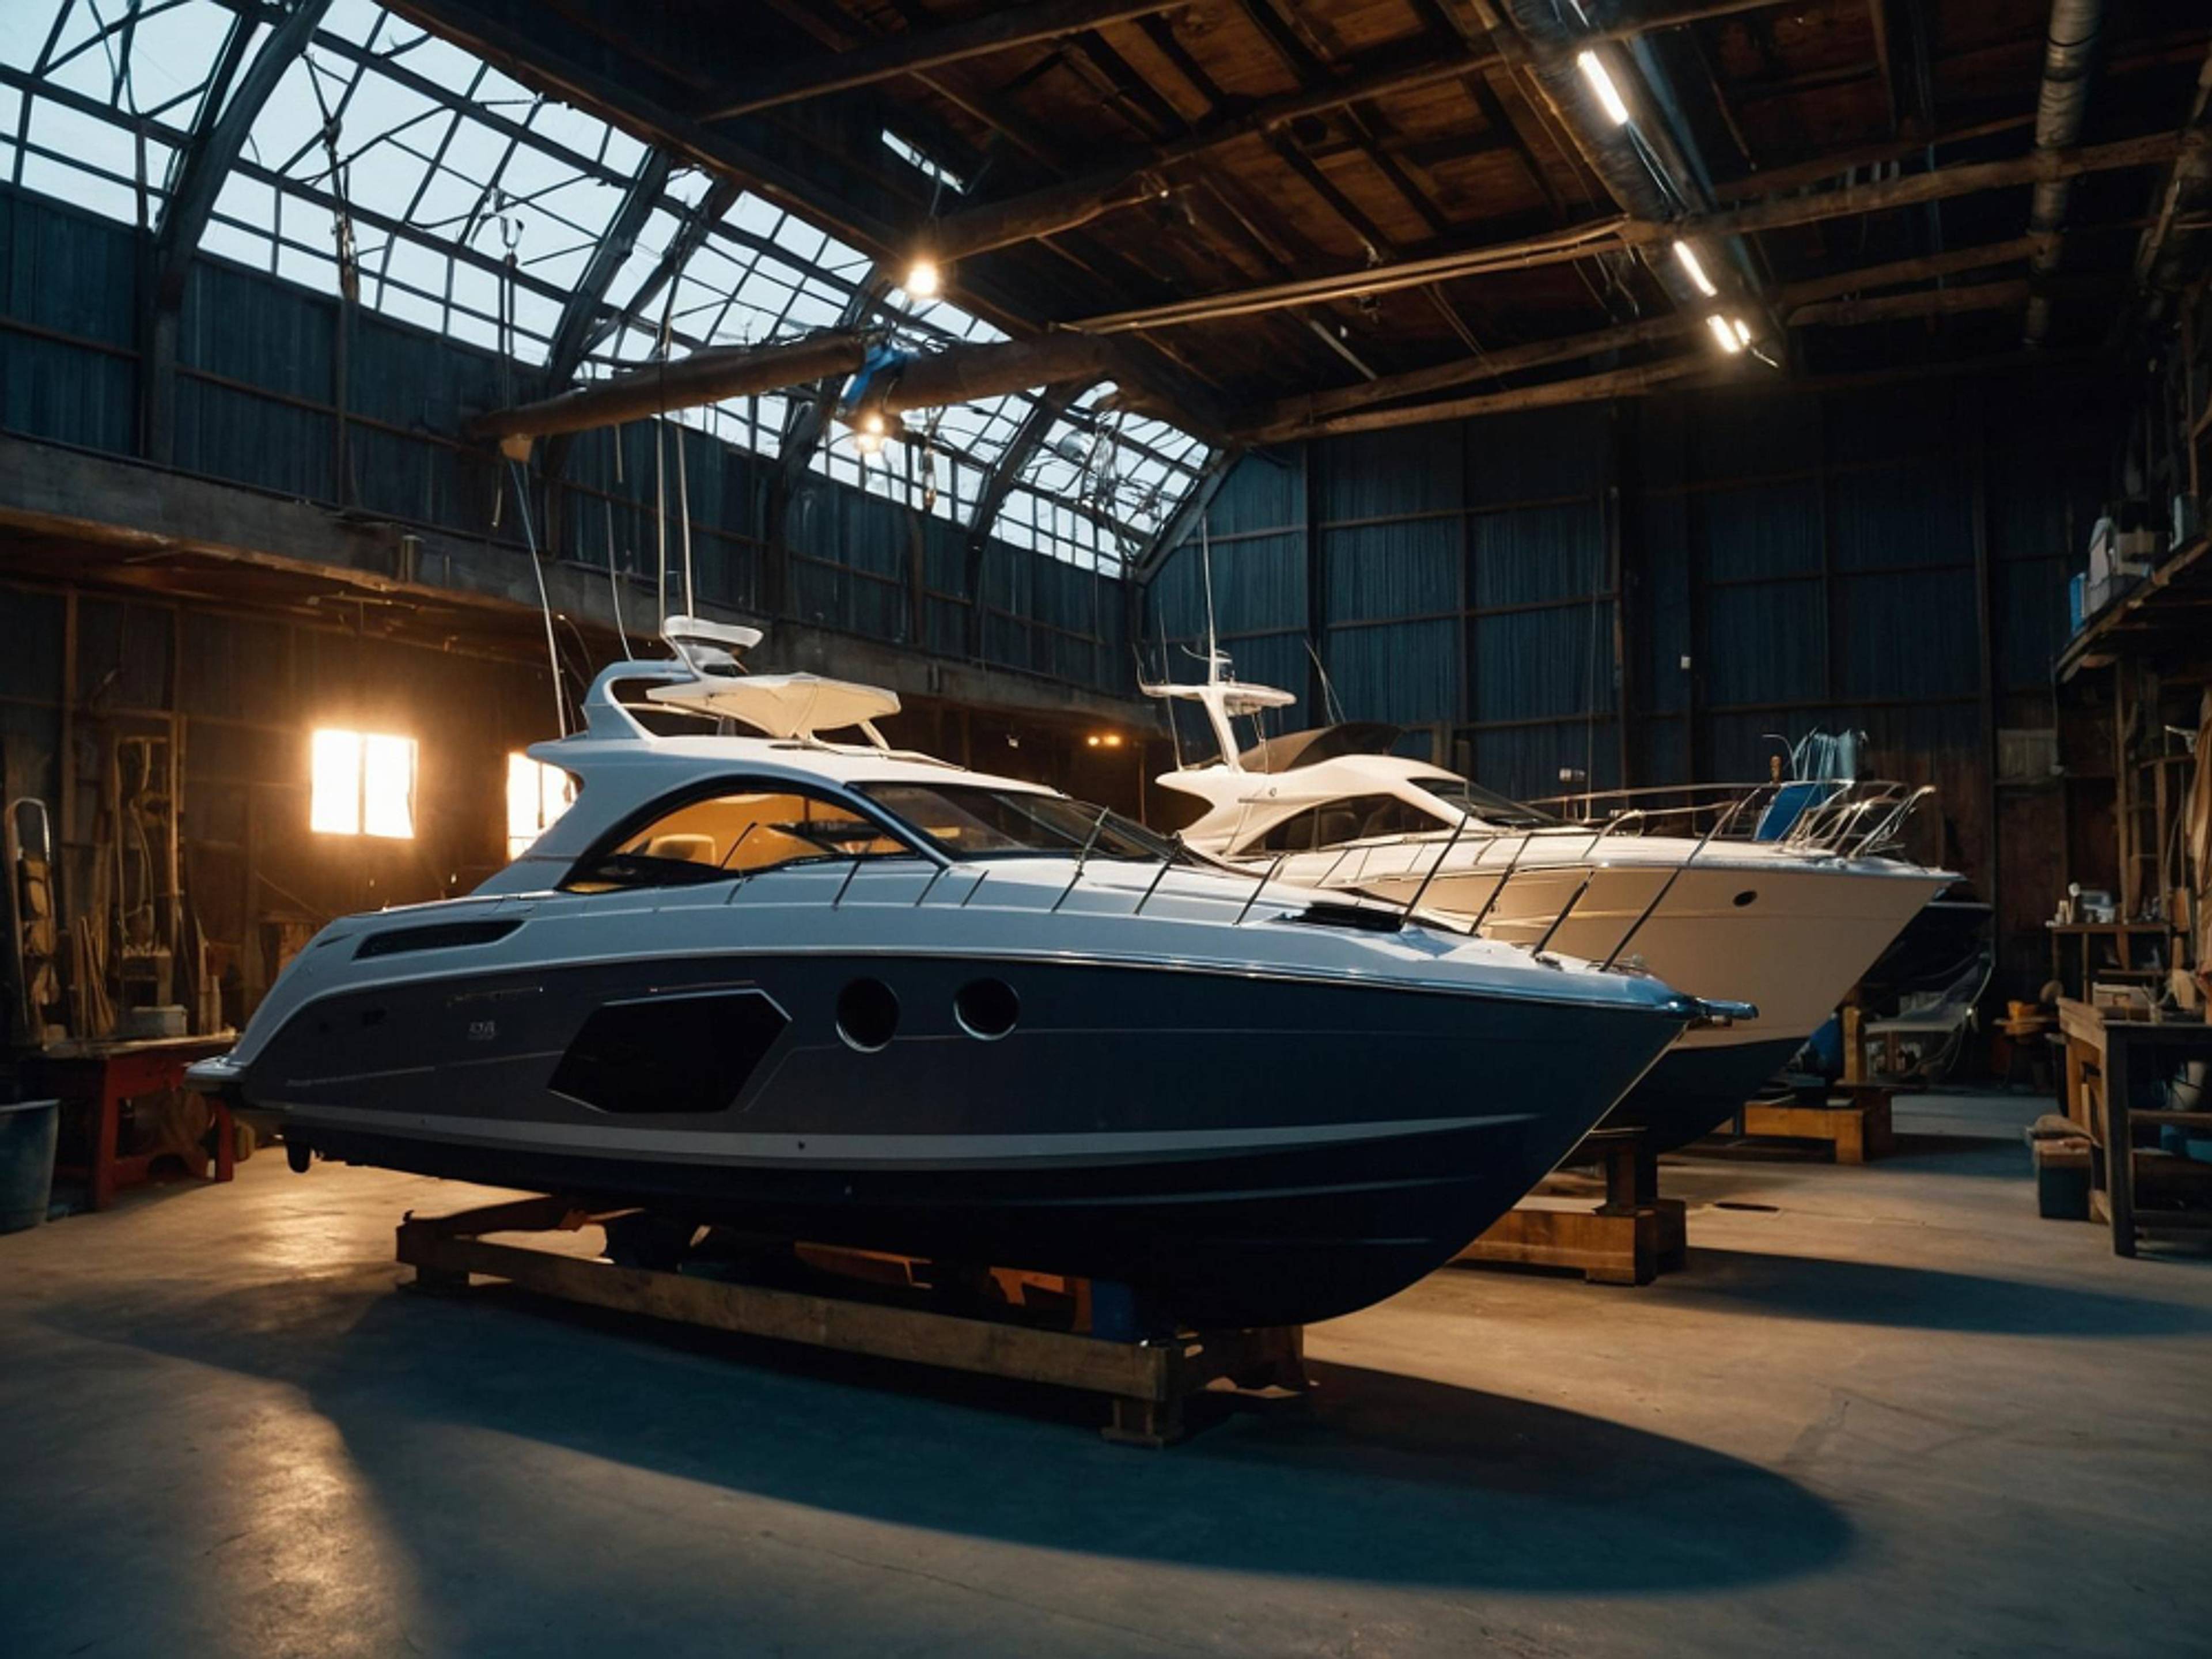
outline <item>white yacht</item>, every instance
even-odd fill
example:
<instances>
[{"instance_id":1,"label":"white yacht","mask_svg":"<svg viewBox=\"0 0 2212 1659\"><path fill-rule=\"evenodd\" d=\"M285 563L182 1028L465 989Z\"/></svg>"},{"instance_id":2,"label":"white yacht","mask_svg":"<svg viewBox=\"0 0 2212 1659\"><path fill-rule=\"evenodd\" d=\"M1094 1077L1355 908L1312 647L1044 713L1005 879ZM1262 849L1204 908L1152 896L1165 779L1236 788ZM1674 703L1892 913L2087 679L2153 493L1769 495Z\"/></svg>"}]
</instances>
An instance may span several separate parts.
<instances>
[{"instance_id":1,"label":"white yacht","mask_svg":"<svg viewBox=\"0 0 2212 1659\"><path fill-rule=\"evenodd\" d=\"M590 690L586 730L530 751L577 781L575 803L522 855L469 897L336 921L289 968L229 1055L194 1068L193 1082L280 1126L298 1165L321 1156L625 1205L753 1234L1091 1276L1129 1284L1164 1322L1214 1326L1304 1322L1386 1297L1449 1259L1540 1178L1705 1008L1645 975L1561 963L1393 907L1221 871L1135 825L1046 788L890 750L873 724L898 708L893 693L805 675L742 675L732 657L745 638L690 624L668 629L676 660L616 664ZM1372 1088L1376 1038L1389 1042L1392 1089ZM656 732L674 714L705 723L694 736Z\"/></svg>"},{"instance_id":2,"label":"white yacht","mask_svg":"<svg viewBox=\"0 0 2212 1659\"><path fill-rule=\"evenodd\" d=\"M1698 792L1688 805L1662 807L1592 797L1577 820L1498 796L1442 768L1390 752L1395 728L1341 724L1239 745L1237 723L1295 702L1285 691L1237 682L1217 651L1204 684L1146 685L1148 694L1200 704L1218 747L1218 758L1163 775L1158 782L1204 806L1181 837L1195 849L1284 883L1423 906L1464 919L1484 936L1609 966L1632 961L1692 995L1753 1001L1757 1020L1691 1030L1607 1121L1646 1128L1661 1151L1711 1131L1795 1053L1922 907L1956 878L1888 855L1923 790L1818 781Z\"/></svg>"}]
</instances>

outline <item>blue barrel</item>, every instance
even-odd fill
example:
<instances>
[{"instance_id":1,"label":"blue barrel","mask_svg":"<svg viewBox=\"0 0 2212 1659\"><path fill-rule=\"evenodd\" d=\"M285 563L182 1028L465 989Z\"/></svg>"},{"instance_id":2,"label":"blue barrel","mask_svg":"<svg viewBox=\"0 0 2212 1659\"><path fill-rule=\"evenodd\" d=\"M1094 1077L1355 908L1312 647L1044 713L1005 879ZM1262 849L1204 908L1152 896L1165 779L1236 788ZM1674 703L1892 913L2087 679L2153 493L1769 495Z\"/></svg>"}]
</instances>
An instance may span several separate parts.
<instances>
[{"instance_id":1,"label":"blue barrel","mask_svg":"<svg viewBox=\"0 0 2212 1659\"><path fill-rule=\"evenodd\" d=\"M53 1099L0 1103L0 1233L21 1231L43 1224L48 1214L57 1146L58 1103Z\"/></svg>"}]
</instances>

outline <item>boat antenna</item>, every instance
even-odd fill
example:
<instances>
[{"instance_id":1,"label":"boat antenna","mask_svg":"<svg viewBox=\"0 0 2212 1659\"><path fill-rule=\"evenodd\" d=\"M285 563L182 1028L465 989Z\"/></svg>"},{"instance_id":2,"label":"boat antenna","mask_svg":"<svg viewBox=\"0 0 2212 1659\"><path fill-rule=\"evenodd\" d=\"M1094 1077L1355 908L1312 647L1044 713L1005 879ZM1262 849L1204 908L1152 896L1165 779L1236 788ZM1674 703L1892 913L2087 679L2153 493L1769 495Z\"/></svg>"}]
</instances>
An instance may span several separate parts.
<instances>
[{"instance_id":1,"label":"boat antenna","mask_svg":"<svg viewBox=\"0 0 2212 1659\"><path fill-rule=\"evenodd\" d=\"M1210 554L1210 514L1202 514L1200 528L1202 578L1206 601L1207 653L1210 663L1218 654L1218 646Z\"/></svg>"},{"instance_id":2,"label":"boat antenna","mask_svg":"<svg viewBox=\"0 0 2212 1659\"><path fill-rule=\"evenodd\" d=\"M688 501L688 473L683 431L679 425L675 446L678 495L678 527L683 570L683 592L686 615L696 614L694 590L691 526Z\"/></svg>"},{"instance_id":3,"label":"boat antenna","mask_svg":"<svg viewBox=\"0 0 2212 1659\"><path fill-rule=\"evenodd\" d=\"M668 616L667 590L666 418L665 410L653 416L655 450L656 573L656 615ZM672 331L672 312L677 284L670 283L656 339L655 361L665 402L665 375Z\"/></svg>"},{"instance_id":4,"label":"boat antenna","mask_svg":"<svg viewBox=\"0 0 2212 1659\"><path fill-rule=\"evenodd\" d=\"M1323 713L1334 723L1343 723L1346 717L1342 706L1334 694L1332 682L1325 665L1310 637L1304 642L1320 680L1323 696Z\"/></svg>"}]
</instances>

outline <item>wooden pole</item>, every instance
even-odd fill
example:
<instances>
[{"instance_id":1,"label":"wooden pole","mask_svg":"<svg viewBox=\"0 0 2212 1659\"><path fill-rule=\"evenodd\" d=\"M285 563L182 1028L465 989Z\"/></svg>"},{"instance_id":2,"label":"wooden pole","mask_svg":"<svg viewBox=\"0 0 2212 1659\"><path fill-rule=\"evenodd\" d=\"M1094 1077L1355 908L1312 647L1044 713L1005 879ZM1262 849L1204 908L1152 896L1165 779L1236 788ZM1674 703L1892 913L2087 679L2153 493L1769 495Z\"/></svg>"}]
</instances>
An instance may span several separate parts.
<instances>
[{"instance_id":1,"label":"wooden pole","mask_svg":"<svg viewBox=\"0 0 2212 1659\"><path fill-rule=\"evenodd\" d=\"M788 341L748 347L708 348L665 363L651 364L550 398L477 416L464 423L464 433L471 439L519 439L596 429L684 408L852 374L860 367L866 352L866 338L856 331L830 331Z\"/></svg>"},{"instance_id":2,"label":"wooden pole","mask_svg":"<svg viewBox=\"0 0 2212 1659\"><path fill-rule=\"evenodd\" d=\"M664 364L650 365L545 400L477 416L463 428L471 438L521 443L533 437L617 425L677 410L850 374L863 366L867 338L856 331L832 331L792 341L753 347L707 349ZM1109 372L1113 345L1091 336L1054 334L1023 340L956 346L914 358L886 374L869 404L890 414L955 404L1079 380L1097 380Z\"/></svg>"}]
</instances>

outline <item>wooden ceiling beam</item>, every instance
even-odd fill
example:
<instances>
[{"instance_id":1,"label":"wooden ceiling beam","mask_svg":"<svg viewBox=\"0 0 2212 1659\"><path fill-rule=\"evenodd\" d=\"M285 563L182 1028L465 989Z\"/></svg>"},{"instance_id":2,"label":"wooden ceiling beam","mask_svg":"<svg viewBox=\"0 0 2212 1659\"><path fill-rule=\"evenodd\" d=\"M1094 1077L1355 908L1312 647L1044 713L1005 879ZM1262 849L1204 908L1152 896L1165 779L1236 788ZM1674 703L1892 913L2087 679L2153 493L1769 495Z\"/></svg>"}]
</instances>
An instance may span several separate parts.
<instances>
[{"instance_id":1,"label":"wooden ceiling beam","mask_svg":"<svg viewBox=\"0 0 2212 1659\"><path fill-rule=\"evenodd\" d=\"M1641 394L1690 376L1717 376L1726 372L1722 364L1698 352L1639 366L1455 399L1328 417L1294 430L1275 434L1270 440L1334 436ZM1252 441L1240 434L1240 441Z\"/></svg>"},{"instance_id":2,"label":"wooden ceiling beam","mask_svg":"<svg viewBox=\"0 0 2212 1659\"><path fill-rule=\"evenodd\" d=\"M1661 222L1618 217L1592 221L1566 230L1296 282L1208 295L1163 306L1096 316L1066 326L1103 335L1175 326L1414 287L1431 282L1561 263L1611 249L1660 246L1679 238L1723 237L1799 227L2054 179L2164 164L2206 146L2205 135L2167 132L2063 151L2039 151L2000 161L1966 164Z\"/></svg>"},{"instance_id":3,"label":"wooden ceiling beam","mask_svg":"<svg viewBox=\"0 0 2212 1659\"><path fill-rule=\"evenodd\" d=\"M1376 404L1441 392L1450 387L1696 335L1705 328L1702 313L1676 313L1608 328L1488 351L1478 359L1455 361L1276 402L1238 434L1245 441L1263 442L1307 434L1335 416ZM1941 289L1873 299L1846 298L1873 289L1932 280L2027 259L2041 243L2033 236L1940 254L1895 260L1786 286L1777 294L1778 306L1790 326L1834 325L2008 307L2014 301L2012 283L1965 289Z\"/></svg>"},{"instance_id":4,"label":"wooden ceiling beam","mask_svg":"<svg viewBox=\"0 0 2212 1659\"><path fill-rule=\"evenodd\" d=\"M1075 228L1133 203L1167 195L1180 168L1246 139L1262 137L1306 118L1448 82L1516 62L1523 54L1517 40L1500 35L1494 42L1442 50L1432 38L1323 84L1256 101L1199 123L1186 135L1120 159L1079 178L947 215L923 234L934 257L947 261ZM1638 21L1598 32L1594 39L1617 40L1756 8L1747 0L1730 3L1654 8ZM1530 171L1550 193L1540 167L1522 144Z\"/></svg>"},{"instance_id":5,"label":"wooden ceiling beam","mask_svg":"<svg viewBox=\"0 0 2212 1659\"><path fill-rule=\"evenodd\" d=\"M1018 47L1066 37L1168 9L1182 0L1036 0L1036 3L988 11L971 21L938 27L912 29L843 52L767 67L731 84L730 95L696 118L720 120L885 81Z\"/></svg>"},{"instance_id":6,"label":"wooden ceiling beam","mask_svg":"<svg viewBox=\"0 0 2212 1659\"><path fill-rule=\"evenodd\" d=\"M466 436L505 442L618 425L682 409L821 381L839 382L864 366L871 337L859 330L835 328L791 340L752 346L708 348L663 364L647 365L555 397L476 416L464 425ZM1110 343L1084 336L1057 334L1022 340L955 345L911 358L871 385L868 405L892 414L1001 396L1071 380L1099 379L1112 372L1116 354Z\"/></svg>"},{"instance_id":7,"label":"wooden ceiling beam","mask_svg":"<svg viewBox=\"0 0 2212 1659\"><path fill-rule=\"evenodd\" d=\"M1933 289L1869 298L1830 300L1803 306L1790 313L1791 326L1852 326L1898 319L2024 307L2029 295L2029 283L2025 277L2002 282Z\"/></svg>"},{"instance_id":8,"label":"wooden ceiling beam","mask_svg":"<svg viewBox=\"0 0 2212 1659\"><path fill-rule=\"evenodd\" d=\"M1877 289L1936 279L2029 258L2050 239L2037 235L2027 235L2002 242L1955 250L1941 254L1908 258L1784 285L1778 296L1785 307L1797 307Z\"/></svg>"}]
</instances>

